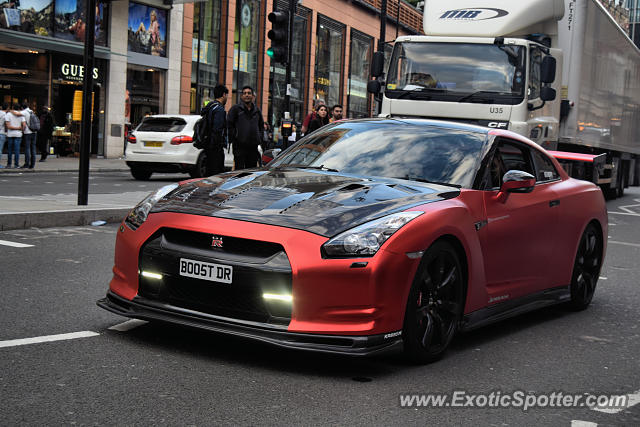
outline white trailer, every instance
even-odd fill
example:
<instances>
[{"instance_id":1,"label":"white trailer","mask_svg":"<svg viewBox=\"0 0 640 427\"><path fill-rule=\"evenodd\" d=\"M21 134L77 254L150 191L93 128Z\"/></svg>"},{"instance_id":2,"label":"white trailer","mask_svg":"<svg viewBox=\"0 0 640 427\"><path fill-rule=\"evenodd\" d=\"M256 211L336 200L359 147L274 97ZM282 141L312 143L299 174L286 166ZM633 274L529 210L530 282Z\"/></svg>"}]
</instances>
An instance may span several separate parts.
<instances>
[{"instance_id":1,"label":"white trailer","mask_svg":"<svg viewBox=\"0 0 640 427\"><path fill-rule=\"evenodd\" d=\"M458 121L511 130L531 139L548 149L582 154L557 154L572 176L597 182L609 196L622 195L625 186L638 184L640 158L640 52L604 7L596 0L486 0L486 4L464 0L427 0L424 12L424 36L406 36L397 38L386 75L382 74L381 57L374 58L373 74L379 78L369 84L369 90L382 96L381 115L389 117L425 117Z\"/></svg>"}]
</instances>

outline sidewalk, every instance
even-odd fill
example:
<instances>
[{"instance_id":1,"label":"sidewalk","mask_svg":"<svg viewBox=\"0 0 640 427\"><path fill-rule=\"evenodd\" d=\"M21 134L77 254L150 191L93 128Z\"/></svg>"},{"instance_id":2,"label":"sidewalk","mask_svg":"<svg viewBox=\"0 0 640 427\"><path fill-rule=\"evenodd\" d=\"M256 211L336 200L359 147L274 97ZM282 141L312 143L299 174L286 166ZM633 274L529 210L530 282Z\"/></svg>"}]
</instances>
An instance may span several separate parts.
<instances>
[{"instance_id":1,"label":"sidewalk","mask_svg":"<svg viewBox=\"0 0 640 427\"><path fill-rule=\"evenodd\" d=\"M77 205L77 194L47 195L23 197L19 196L3 196L0 189L0 231L19 229L87 225L94 221L105 221L109 223L120 222L137 203L147 195L149 191L129 192L114 194L88 194L88 205L84 206ZM45 162L36 161L35 169L0 169L0 178L7 174L21 173L26 175L36 173L79 172L79 158L71 157L64 157L58 158L49 156ZM123 159L90 158L90 172L99 172L130 171ZM2 166L6 166L6 154L1 161Z\"/></svg>"}]
</instances>

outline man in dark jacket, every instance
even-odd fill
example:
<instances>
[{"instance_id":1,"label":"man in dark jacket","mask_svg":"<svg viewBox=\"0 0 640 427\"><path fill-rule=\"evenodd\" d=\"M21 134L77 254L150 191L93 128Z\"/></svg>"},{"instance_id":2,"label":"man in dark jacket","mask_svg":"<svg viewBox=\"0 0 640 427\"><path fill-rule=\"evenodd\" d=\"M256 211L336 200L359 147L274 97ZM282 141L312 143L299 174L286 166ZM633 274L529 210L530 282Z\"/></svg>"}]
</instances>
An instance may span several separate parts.
<instances>
[{"instance_id":1,"label":"man in dark jacket","mask_svg":"<svg viewBox=\"0 0 640 427\"><path fill-rule=\"evenodd\" d=\"M41 126L36 140L41 155L40 162L45 162L49 152L50 141L52 136L54 125L53 119L48 106L43 106L40 112L40 117L39 117Z\"/></svg>"},{"instance_id":2,"label":"man in dark jacket","mask_svg":"<svg viewBox=\"0 0 640 427\"><path fill-rule=\"evenodd\" d=\"M227 128L226 117L224 106L227 102L228 90L224 85L218 85L212 90L215 100L205 107L208 123L208 127L211 131L208 142L204 147L207 157L207 174L214 175L224 171L224 147L226 144L226 132Z\"/></svg>"},{"instance_id":3,"label":"man in dark jacket","mask_svg":"<svg viewBox=\"0 0 640 427\"><path fill-rule=\"evenodd\" d=\"M258 146L262 141L264 123L261 111L254 103L254 90L249 86L242 87L241 98L241 102L231 107L227 117L228 123L229 141L233 146L235 169L239 169L250 168L259 166L259 158Z\"/></svg>"}]
</instances>

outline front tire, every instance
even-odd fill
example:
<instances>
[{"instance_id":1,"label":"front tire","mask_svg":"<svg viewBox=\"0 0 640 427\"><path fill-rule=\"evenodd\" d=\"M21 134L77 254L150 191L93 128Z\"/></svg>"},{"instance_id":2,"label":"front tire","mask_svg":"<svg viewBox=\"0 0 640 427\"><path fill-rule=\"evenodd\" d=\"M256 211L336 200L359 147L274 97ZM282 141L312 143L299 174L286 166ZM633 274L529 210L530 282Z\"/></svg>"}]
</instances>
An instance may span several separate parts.
<instances>
[{"instance_id":1,"label":"front tire","mask_svg":"<svg viewBox=\"0 0 640 427\"><path fill-rule=\"evenodd\" d=\"M440 359L448 347L456 332L461 318L464 306L464 279L462 266L458 255L454 247L446 241L439 241L430 247L424 255L417 272L409 294L405 314L403 332L404 350L405 354L411 361L422 364L429 363Z\"/></svg>"},{"instance_id":2,"label":"front tire","mask_svg":"<svg viewBox=\"0 0 640 427\"><path fill-rule=\"evenodd\" d=\"M570 287L571 299L569 303L569 307L574 310L578 311L586 309L592 300L601 268L603 246L601 234L593 224L589 224L581 237L576 254Z\"/></svg>"}]
</instances>

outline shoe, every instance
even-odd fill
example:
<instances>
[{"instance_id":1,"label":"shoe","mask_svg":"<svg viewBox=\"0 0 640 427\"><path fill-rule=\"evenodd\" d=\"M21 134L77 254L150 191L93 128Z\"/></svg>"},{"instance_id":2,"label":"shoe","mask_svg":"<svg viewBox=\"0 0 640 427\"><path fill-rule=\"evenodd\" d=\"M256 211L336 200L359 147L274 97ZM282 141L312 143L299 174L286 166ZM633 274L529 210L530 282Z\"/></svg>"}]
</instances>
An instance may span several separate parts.
<instances>
[{"instance_id":1,"label":"shoe","mask_svg":"<svg viewBox=\"0 0 640 427\"><path fill-rule=\"evenodd\" d=\"M19 168L24 169L28 168L28 165L25 164L23 165ZM17 165L16 167L18 167Z\"/></svg>"},{"instance_id":2,"label":"shoe","mask_svg":"<svg viewBox=\"0 0 640 427\"><path fill-rule=\"evenodd\" d=\"M40 159L39 162L46 162L46 159Z\"/></svg>"},{"instance_id":3,"label":"shoe","mask_svg":"<svg viewBox=\"0 0 640 427\"><path fill-rule=\"evenodd\" d=\"M34 166L29 166L28 169L34 169Z\"/></svg>"}]
</instances>

